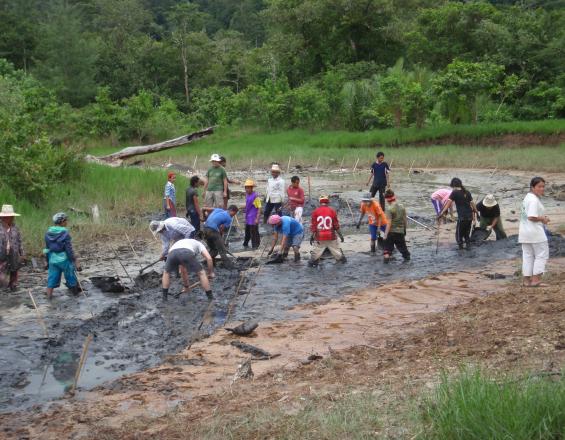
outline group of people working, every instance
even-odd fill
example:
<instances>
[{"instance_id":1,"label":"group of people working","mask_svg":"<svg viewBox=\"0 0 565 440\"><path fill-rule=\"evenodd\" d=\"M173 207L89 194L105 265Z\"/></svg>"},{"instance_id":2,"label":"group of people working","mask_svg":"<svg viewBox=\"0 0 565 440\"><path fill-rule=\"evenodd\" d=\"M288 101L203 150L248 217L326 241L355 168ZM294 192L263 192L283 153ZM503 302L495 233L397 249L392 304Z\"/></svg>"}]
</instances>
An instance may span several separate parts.
<instances>
[{"instance_id":1,"label":"group of people working","mask_svg":"<svg viewBox=\"0 0 565 440\"><path fill-rule=\"evenodd\" d=\"M219 254L225 267L234 268L226 242L239 209L236 205L227 206L229 198L229 184L240 183L229 179L224 167L225 159L215 153L209 161L213 164L206 174L206 181L194 175L186 192L186 218L177 217L174 173L169 173L163 200L165 220L150 222L150 229L155 236L160 236L162 243L161 260L166 261L162 282L163 298L167 300L171 273L180 273L184 286L183 293L190 290L188 274L193 273L199 277L199 283L209 299L213 297L209 280L214 277L214 260ZM258 249L260 245L259 223L263 212L263 222L272 228L273 240L268 255L272 255L280 238L280 249L274 260L285 261L292 247L295 262L300 261L300 248L305 235L302 220L305 198L298 176L292 177L290 186L286 188L279 164L272 164L263 199L256 191L256 183L251 179L245 180L245 233L243 246ZM377 248L382 249L384 262L388 264L395 248L406 262L411 259L406 243L407 212L391 189L390 167L384 160L384 154L379 152L371 168L371 197L362 198L357 229L367 215L371 254L376 254ZM507 238L502 224L500 207L494 195L489 194L476 204L460 178L452 178L449 188L441 188L430 196L438 221L438 227L448 214L453 218L454 206L457 213L455 238L460 249L469 248L471 244L471 230L479 217L481 229L494 232L497 240ZM545 286L541 281L549 255L547 226L549 219L540 200L545 190L545 179L536 176L530 183L530 191L523 200L520 216L518 241L522 244L523 262L523 285L532 287ZM52 217L53 224L46 233L44 254L48 271L47 296L51 298L55 288L59 287L63 275L69 289L77 294L81 290L76 273L82 268L74 252L66 213L60 212ZM344 241L337 213L330 205L330 198L323 194L319 199L319 206L312 212L310 220L311 267L317 266L324 252L328 250L337 262L345 263L346 259L338 240ZM25 261L21 233L14 220L21 215L15 212L12 205L4 204L0 213L0 286L16 291L18 283L18 270ZM199 185L204 185L204 203L200 204ZM199 258L206 260L206 271L201 265ZM373 199L378 191L379 201ZM197 238L206 242L206 247Z\"/></svg>"}]
</instances>

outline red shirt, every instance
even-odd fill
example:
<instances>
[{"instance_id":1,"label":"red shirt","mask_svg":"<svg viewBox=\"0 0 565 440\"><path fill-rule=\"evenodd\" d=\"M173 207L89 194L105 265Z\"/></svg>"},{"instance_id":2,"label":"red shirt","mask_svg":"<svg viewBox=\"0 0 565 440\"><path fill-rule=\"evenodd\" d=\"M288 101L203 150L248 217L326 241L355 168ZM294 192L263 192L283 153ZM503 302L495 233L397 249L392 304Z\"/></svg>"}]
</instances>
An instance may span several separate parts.
<instances>
[{"instance_id":1,"label":"red shirt","mask_svg":"<svg viewBox=\"0 0 565 440\"><path fill-rule=\"evenodd\" d=\"M291 209L295 209L297 207L303 207L305 202L305 198L304 191L301 187L295 188L291 186L289 186L287 190L287 194L289 198L289 204ZM290 199L290 197L298 199L301 199L298 202Z\"/></svg>"},{"instance_id":2,"label":"red shirt","mask_svg":"<svg viewBox=\"0 0 565 440\"><path fill-rule=\"evenodd\" d=\"M336 236L335 231L340 229L337 215L334 209L326 205L322 205L312 212L311 217L311 230L318 241L336 240Z\"/></svg>"}]
</instances>

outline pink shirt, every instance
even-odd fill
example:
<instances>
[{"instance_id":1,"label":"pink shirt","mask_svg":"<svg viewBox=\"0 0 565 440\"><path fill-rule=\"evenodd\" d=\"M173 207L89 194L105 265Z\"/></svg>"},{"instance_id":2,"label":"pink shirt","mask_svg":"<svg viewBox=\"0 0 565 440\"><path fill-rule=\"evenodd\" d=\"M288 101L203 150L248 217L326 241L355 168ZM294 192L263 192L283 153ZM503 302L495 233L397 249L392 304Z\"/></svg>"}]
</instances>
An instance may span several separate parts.
<instances>
[{"instance_id":1,"label":"pink shirt","mask_svg":"<svg viewBox=\"0 0 565 440\"><path fill-rule=\"evenodd\" d=\"M431 196L432 200L436 200L440 201L444 203L448 200L450 195L451 195L452 189L448 188L443 188L434 192Z\"/></svg>"}]
</instances>

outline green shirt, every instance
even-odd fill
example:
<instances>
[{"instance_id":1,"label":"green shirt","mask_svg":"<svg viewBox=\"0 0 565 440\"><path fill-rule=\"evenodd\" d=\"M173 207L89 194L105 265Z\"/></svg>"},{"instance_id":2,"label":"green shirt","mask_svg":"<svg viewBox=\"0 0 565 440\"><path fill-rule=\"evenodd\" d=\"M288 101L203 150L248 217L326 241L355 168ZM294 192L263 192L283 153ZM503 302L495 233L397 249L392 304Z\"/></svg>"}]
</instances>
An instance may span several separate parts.
<instances>
[{"instance_id":1,"label":"green shirt","mask_svg":"<svg viewBox=\"0 0 565 440\"><path fill-rule=\"evenodd\" d=\"M403 205L395 203L391 207L391 205L387 208L386 213L391 225L390 230L391 233L405 233L405 225L406 211Z\"/></svg>"},{"instance_id":2,"label":"green shirt","mask_svg":"<svg viewBox=\"0 0 565 440\"><path fill-rule=\"evenodd\" d=\"M208 184L207 191L224 191L224 178L228 179L227 178L227 173L223 167L212 167L207 171L206 176L208 180Z\"/></svg>"}]
</instances>

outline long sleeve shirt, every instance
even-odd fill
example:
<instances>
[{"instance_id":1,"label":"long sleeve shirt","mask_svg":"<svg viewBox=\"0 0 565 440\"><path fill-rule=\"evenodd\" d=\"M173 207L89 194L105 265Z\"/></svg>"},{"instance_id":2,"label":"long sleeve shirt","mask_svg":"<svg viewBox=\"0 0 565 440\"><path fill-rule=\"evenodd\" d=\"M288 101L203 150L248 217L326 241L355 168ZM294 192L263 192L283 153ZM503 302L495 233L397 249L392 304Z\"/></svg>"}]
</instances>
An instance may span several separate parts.
<instances>
[{"instance_id":1,"label":"long sleeve shirt","mask_svg":"<svg viewBox=\"0 0 565 440\"><path fill-rule=\"evenodd\" d=\"M279 176L276 178L270 177L267 182L266 195L266 202L275 203L283 203L285 199L285 183L283 178Z\"/></svg>"}]
</instances>

